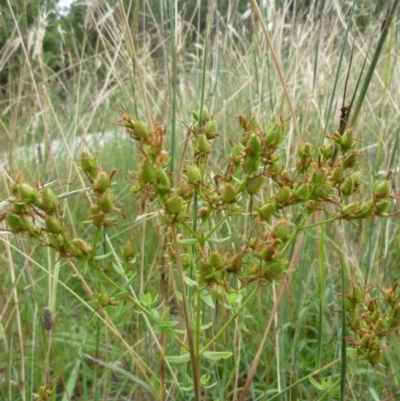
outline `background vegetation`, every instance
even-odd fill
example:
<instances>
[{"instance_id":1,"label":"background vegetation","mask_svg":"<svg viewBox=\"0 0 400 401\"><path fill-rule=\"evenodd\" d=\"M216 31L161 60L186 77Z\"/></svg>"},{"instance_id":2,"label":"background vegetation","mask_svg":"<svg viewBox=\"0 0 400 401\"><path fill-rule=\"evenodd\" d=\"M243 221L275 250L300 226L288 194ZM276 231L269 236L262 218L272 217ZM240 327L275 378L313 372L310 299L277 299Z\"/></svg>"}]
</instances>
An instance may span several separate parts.
<instances>
[{"instance_id":1,"label":"background vegetation","mask_svg":"<svg viewBox=\"0 0 400 401\"><path fill-rule=\"evenodd\" d=\"M150 293L171 305L182 328L181 304L173 294L177 283L172 274L165 279L158 219L136 220L145 210L130 191L130 171L137 170L142 161L134 142L118 124L121 106L134 118L148 120L132 52L135 48L152 119L166 125L168 146L175 125L177 161L183 150L188 129L181 122L192 123L192 110L200 108L205 59L205 103L219 123L220 136L214 142L212 157L216 170L225 168L226 158L241 131L236 116L256 114L261 126L275 120L281 114L287 126L281 153L289 162L299 143L272 58L251 5L241 1L178 1L178 10L172 1L125 1L115 6L106 1L74 4L68 12L61 12L55 2L7 0L0 8L0 128L1 200L11 196L7 188L21 170L28 183L50 183L56 193L69 193L88 185L78 163L82 149L89 150L108 173L114 168L122 169L112 181L117 206L124 209L127 218L119 217L117 226L106 228L117 252L133 237L136 260L126 268L138 277L132 284L134 294ZM50 397L57 400L126 399L154 399L144 384L140 365L127 350L128 343L158 378L160 374L160 352L156 345L160 337L142 315L124 303L106 309L113 328L98 319L88 288L98 293L102 282L95 272L87 270L84 283L78 277L84 266L59 256L26 236L15 236L5 231L0 234L0 336L2 351L0 358L0 399L29 400L46 381L48 334L41 325L43 307L49 306L54 315L50 356L51 376L56 389ZM341 336L341 266L345 266L347 291L354 281L377 297L380 288L391 288L399 281L399 218L387 219L371 219L354 223L339 221L306 235L293 279L275 317L248 399L263 401L340 356ZM350 2L315 1L293 2L276 0L259 3L289 91L303 140L316 146L337 129L353 44L354 52L347 84L347 104L355 88L365 59L372 62L367 47L376 45L387 8L383 2L357 1L352 19ZM395 18L354 131L363 155L361 174L366 192L392 168L391 191L397 193L399 157L398 151L400 90L399 63L399 18ZM217 347L234 343L234 358L210 364L208 373L218 385L207 392L204 399L238 399L271 312L280 284L273 284L261 290L248 308L252 316L243 320L248 330L233 325ZM382 362L374 368L355 362L347 373L346 400L392 400L399 391L399 344L394 331L387 339ZM90 239L93 227L82 224L88 217L85 196L77 195L63 198L66 226ZM332 397L306 380L280 397L285 400L311 400ZM220 329L229 316L226 309L204 310L204 319ZM174 378L167 375L167 399L187 399ZM111 262L104 263L105 272L115 280L119 277ZM237 244L244 226L231 227ZM341 372L336 364L328 371L333 378ZM171 286L170 299L162 290L164 284ZM105 240L102 252L111 252ZM176 352L172 342L166 352ZM352 23L350 33L345 35L350 19Z\"/></svg>"}]
</instances>

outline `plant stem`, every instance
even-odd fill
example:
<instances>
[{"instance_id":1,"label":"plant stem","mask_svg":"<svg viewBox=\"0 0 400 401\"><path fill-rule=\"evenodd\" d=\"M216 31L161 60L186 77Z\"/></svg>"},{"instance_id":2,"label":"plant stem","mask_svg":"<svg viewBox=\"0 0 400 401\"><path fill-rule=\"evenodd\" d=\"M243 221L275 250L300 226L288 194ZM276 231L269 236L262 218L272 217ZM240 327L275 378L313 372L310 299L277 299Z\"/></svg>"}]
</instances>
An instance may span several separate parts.
<instances>
[{"instance_id":1,"label":"plant stem","mask_svg":"<svg viewBox=\"0 0 400 401\"><path fill-rule=\"evenodd\" d=\"M214 337L199 351L201 356L201 354L202 354L209 349L218 338L222 335L225 330L235 319L246 306L255 295L256 294L259 287L257 286L242 305L240 307L230 318L222 327Z\"/></svg>"},{"instance_id":2,"label":"plant stem","mask_svg":"<svg viewBox=\"0 0 400 401\"><path fill-rule=\"evenodd\" d=\"M191 321L189 311L188 300L186 294L184 276L176 235L176 230L174 225L171 225L171 230L176 258L176 261L181 290L183 307L188 342L192 368L193 380L195 392L195 401L201 401L200 373L197 361L197 357L193 339L193 335L191 325Z\"/></svg>"}]
</instances>

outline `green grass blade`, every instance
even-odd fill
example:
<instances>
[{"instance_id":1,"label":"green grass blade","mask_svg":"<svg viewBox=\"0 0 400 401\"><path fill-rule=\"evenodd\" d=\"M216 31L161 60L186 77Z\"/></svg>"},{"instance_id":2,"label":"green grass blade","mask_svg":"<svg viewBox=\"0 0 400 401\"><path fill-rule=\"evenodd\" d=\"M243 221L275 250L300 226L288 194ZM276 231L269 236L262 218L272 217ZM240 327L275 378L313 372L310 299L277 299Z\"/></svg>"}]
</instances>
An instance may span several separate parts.
<instances>
[{"instance_id":1,"label":"green grass blade","mask_svg":"<svg viewBox=\"0 0 400 401\"><path fill-rule=\"evenodd\" d=\"M355 126L363 103L365 99L366 94L378 61L383 48L383 46L387 36L391 22L395 14L396 9L399 3L399 0L395 0L392 6L389 14L385 22L382 27L381 35L374 54L369 67L366 74L363 85L354 110L350 126Z\"/></svg>"}]
</instances>

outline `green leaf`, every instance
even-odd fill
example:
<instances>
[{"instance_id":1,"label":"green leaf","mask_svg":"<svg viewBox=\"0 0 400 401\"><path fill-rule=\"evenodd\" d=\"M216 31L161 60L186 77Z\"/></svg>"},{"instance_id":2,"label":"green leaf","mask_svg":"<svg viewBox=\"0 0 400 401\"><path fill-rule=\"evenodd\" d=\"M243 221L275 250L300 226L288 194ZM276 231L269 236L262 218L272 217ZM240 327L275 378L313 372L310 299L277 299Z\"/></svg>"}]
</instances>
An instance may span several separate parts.
<instances>
[{"instance_id":1,"label":"green leaf","mask_svg":"<svg viewBox=\"0 0 400 401\"><path fill-rule=\"evenodd\" d=\"M194 280L193 280L186 276L184 276L184 280L186 284L190 287L192 287L197 286L197 282Z\"/></svg>"},{"instance_id":2,"label":"green leaf","mask_svg":"<svg viewBox=\"0 0 400 401\"><path fill-rule=\"evenodd\" d=\"M371 395L374 400L375 401L380 401L380 398L375 389L371 388L368 389Z\"/></svg>"},{"instance_id":3,"label":"green leaf","mask_svg":"<svg viewBox=\"0 0 400 401\"><path fill-rule=\"evenodd\" d=\"M194 245L198 244L198 242L197 238L187 238L189 239L184 239L178 240L178 243L182 245Z\"/></svg>"},{"instance_id":4,"label":"green leaf","mask_svg":"<svg viewBox=\"0 0 400 401\"><path fill-rule=\"evenodd\" d=\"M166 361L170 363L171 364L184 364L189 362L190 360L190 354L188 353L177 356L167 356L165 357Z\"/></svg>"},{"instance_id":5,"label":"green leaf","mask_svg":"<svg viewBox=\"0 0 400 401\"><path fill-rule=\"evenodd\" d=\"M215 304L213 299L209 291L205 290L201 290L203 291L200 291L200 296L203 302L207 305L213 309L215 308Z\"/></svg>"},{"instance_id":6,"label":"green leaf","mask_svg":"<svg viewBox=\"0 0 400 401\"><path fill-rule=\"evenodd\" d=\"M321 391L324 390L324 387L313 378L310 375L309 379L310 383L317 389Z\"/></svg>"},{"instance_id":7,"label":"green leaf","mask_svg":"<svg viewBox=\"0 0 400 401\"><path fill-rule=\"evenodd\" d=\"M204 325L200 326L200 330L205 330L211 327L213 324L214 323L210 322Z\"/></svg>"},{"instance_id":8,"label":"green leaf","mask_svg":"<svg viewBox=\"0 0 400 401\"><path fill-rule=\"evenodd\" d=\"M114 263L112 263L112 266L114 270L118 275L125 276L125 272L118 266Z\"/></svg>"},{"instance_id":9,"label":"green leaf","mask_svg":"<svg viewBox=\"0 0 400 401\"><path fill-rule=\"evenodd\" d=\"M304 229L304 233L309 237L312 239L317 240L321 240L325 238L324 235L320 236L315 235L310 232L311 231L305 230Z\"/></svg>"},{"instance_id":10,"label":"green leaf","mask_svg":"<svg viewBox=\"0 0 400 401\"><path fill-rule=\"evenodd\" d=\"M120 292L113 296L113 299L118 301L119 300L124 298L129 295L129 292L127 291L124 291Z\"/></svg>"},{"instance_id":11,"label":"green leaf","mask_svg":"<svg viewBox=\"0 0 400 401\"><path fill-rule=\"evenodd\" d=\"M211 237L207 239L208 242L216 244L219 244L227 242L231 239L230 235L229 237L221 238L211 238Z\"/></svg>"},{"instance_id":12,"label":"green leaf","mask_svg":"<svg viewBox=\"0 0 400 401\"><path fill-rule=\"evenodd\" d=\"M131 285L133 281L137 278L137 273L135 273L137 272L133 273L131 277L122 285L122 288L126 288L130 285Z\"/></svg>"},{"instance_id":13,"label":"green leaf","mask_svg":"<svg viewBox=\"0 0 400 401\"><path fill-rule=\"evenodd\" d=\"M219 361L222 359L226 359L231 357L232 356L232 352L223 351L217 352L219 351L205 351L203 354L204 357L209 360L214 361Z\"/></svg>"},{"instance_id":14,"label":"green leaf","mask_svg":"<svg viewBox=\"0 0 400 401\"><path fill-rule=\"evenodd\" d=\"M93 258L95 261L99 261L104 260L113 254L113 252L109 252L109 253L101 255L97 255Z\"/></svg>"}]
</instances>

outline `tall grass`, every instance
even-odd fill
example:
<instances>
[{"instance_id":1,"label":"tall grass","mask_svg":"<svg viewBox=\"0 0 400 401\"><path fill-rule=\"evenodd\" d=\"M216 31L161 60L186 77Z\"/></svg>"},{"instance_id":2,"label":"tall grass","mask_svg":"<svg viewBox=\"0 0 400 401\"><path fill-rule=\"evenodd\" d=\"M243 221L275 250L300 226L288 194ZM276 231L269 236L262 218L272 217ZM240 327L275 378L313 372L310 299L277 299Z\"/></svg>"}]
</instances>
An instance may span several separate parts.
<instances>
[{"instance_id":1,"label":"tall grass","mask_svg":"<svg viewBox=\"0 0 400 401\"><path fill-rule=\"evenodd\" d=\"M100 273L73 259L61 258L53 249L42 247L26 236L0 232L0 300L0 399L29 400L46 381L48 364L54 388L51 398L61 400L188 399L182 387L189 387L192 370L171 364L163 355L180 355L182 350L160 332L150 317L125 303L99 310L96 301L106 280L118 281L122 269L131 280L130 295L134 304L139 305L144 294L158 295L157 305L170 306L181 330L189 326L190 316L212 323L212 334L218 333L233 315L221 306L192 311L190 302L181 303L183 272L179 277L164 255L178 249L177 243L168 250L160 219L130 192L133 170L138 170L142 162L137 146L117 123L121 106L136 119L167 125L167 147L173 145L171 168L179 177L193 147L187 137L192 111L207 106L219 123L220 136L214 142L211 159L217 175L225 170L226 158L241 132L236 116L255 114L262 127L281 116L287 125L285 140L279 151L290 169L300 140L316 145L337 130L352 47L354 52L347 85L348 103L366 59L366 71L373 61L371 51L378 43L384 10L379 14L370 1L355 5L352 28L346 34L352 5L345 2L312 1L308 10L295 3L272 2L260 7L260 12L238 13L238 2L231 0L224 14L219 13L218 2L197 2L198 14L181 13L173 0L160 3L161 13L155 14L156 1L133 2L133 18L121 4L112 9L105 1L87 6L86 31L80 43L66 25L61 55L66 67L54 73L45 63L41 40L46 24L46 9L39 10L36 25L24 33L17 29L21 15L13 13L8 4L16 29L8 33L4 54L12 54L14 58L0 57L0 65L18 61L20 74L0 92L1 200L9 199L12 181L20 170L28 183L49 183L61 197L65 223L73 235L93 239L94 228L83 223L89 217L83 204L91 204L88 181L78 164L82 148L90 151L109 174L113 168L123 169L114 176L112 188L116 206L124 210L126 218L118 217L117 225L101 231L96 241L97 255L106 254ZM213 351L232 351L232 358L203 365L201 374L209 375L216 386L195 390L201 399L238 400L244 387L248 387L247 400L330 399L329 386L321 390L309 377L319 384L330 375L345 400L386 400L398 394L398 367L400 351L395 332L389 335L382 362L372 368L361 362L339 363L345 352L343 339L342 298L337 295L352 288L351 281L368 286L374 296L398 282L399 246L398 217L350 222L342 220L307 231L300 248L291 249L293 274L285 287L277 282L255 293L238 319L209 348ZM363 191L369 192L375 179L382 179L392 167L392 192L398 192L398 154L400 77L396 74L399 58L398 22L395 18L372 76L353 131L363 150L362 169ZM231 237L232 249L238 249L252 223L243 218L233 227L221 227ZM48 305L55 315L51 335L41 326L41 310ZM135 250L134 262L121 266L119 252L130 240ZM116 136L102 145L86 145L95 134L111 130ZM90 58L86 56L92 32L99 36ZM198 15L208 14L206 29L201 30ZM286 98L290 99L298 126L297 130ZM265 187L263 199L273 194L273 187ZM245 381L254 372L254 380ZM280 81L285 81L287 95Z\"/></svg>"}]
</instances>

